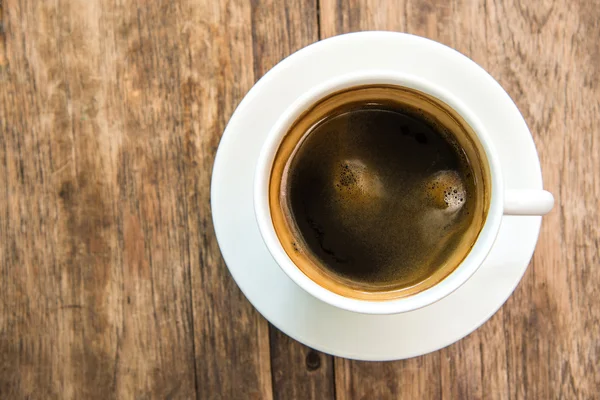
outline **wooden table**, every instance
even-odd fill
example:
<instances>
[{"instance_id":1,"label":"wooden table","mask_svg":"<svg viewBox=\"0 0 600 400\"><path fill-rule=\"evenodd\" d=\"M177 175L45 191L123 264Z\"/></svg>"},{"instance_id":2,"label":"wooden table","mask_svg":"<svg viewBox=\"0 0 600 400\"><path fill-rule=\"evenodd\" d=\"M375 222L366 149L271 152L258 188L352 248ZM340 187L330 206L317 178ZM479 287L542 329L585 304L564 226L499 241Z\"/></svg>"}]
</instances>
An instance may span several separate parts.
<instances>
[{"instance_id":1,"label":"wooden table","mask_svg":"<svg viewBox=\"0 0 600 400\"><path fill-rule=\"evenodd\" d=\"M131 0L0 0L0 339L0 399L158 398L163 399L343 399L598 398L600 394L600 44L600 2L590 1L450 0L355 1ZM211 169L220 136L235 107L255 81L283 57L312 42L341 33L370 29L405 31L435 39L465 53L490 72L509 91L531 128L541 159L546 188L556 194L556 208L544 221L536 254L517 291L491 320L465 339L436 353L404 361L385 363L355 362L318 353L288 338L266 322L244 298L224 266L213 231L209 202Z\"/></svg>"}]
</instances>

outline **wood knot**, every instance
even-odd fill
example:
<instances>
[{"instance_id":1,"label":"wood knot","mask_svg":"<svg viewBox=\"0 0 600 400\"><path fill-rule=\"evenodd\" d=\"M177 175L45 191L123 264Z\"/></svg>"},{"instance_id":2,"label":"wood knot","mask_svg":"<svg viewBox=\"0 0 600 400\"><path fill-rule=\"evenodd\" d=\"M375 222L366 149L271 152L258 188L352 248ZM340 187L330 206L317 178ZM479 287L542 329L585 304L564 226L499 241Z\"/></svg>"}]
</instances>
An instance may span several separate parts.
<instances>
[{"instance_id":1,"label":"wood knot","mask_svg":"<svg viewBox=\"0 0 600 400\"><path fill-rule=\"evenodd\" d=\"M71 203L73 199L75 190L75 185L70 181L65 181L61 186L60 190L58 194L61 199L66 203Z\"/></svg>"},{"instance_id":2,"label":"wood knot","mask_svg":"<svg viewBox=\"0 0 600 400\"><path fill-rule=\"evenodd\" d=\"M310 371L314 371L320 368L321 363L320 356L316 351L312 350L310 350L307 355L306 358L306 368Z\"/></svg>"}]
</instances>

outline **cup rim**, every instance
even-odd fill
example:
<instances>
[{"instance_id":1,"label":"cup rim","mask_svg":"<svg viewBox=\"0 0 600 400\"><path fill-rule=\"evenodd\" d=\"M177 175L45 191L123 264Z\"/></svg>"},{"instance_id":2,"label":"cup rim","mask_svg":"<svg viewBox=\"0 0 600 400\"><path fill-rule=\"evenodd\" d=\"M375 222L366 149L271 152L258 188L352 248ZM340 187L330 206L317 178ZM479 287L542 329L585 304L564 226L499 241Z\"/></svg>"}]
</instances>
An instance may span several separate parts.
<instances>
[{"instance_id":1,"label":"cup rim","mask_svg":"<svg viewBox=\"0 0 600 400\"><path fill-rule=\"evenodd\" d=\"M499 230L503 211L503 200L504 190L500 164L494 147L485 128L479 120L461 101L441 87L415 75L385 70L365 70L336 77L314 87L302 95L286 109L270 130L260 152L254 175L254 209L259 231L268 250L284 273L305 291L318 299L335 307L355 312L369 314L392 314L411 311L433 304L452 293L467 281L481 265L491 249ZM473 246L463 261L447 276L435 285L420 292L404 298L376 301L351 298L340 295L324 288L304 274L293 262L286 253L277 236L272 222L268 195L271 170L275 155L283 138L291 126L301 114L321 99L335 92L353 87L371 84L387 84L400 86L423 92L444 102L460 115L476 134L488 161L490 173L490 203L485 221Z\"/></svg>"}]
</instances>

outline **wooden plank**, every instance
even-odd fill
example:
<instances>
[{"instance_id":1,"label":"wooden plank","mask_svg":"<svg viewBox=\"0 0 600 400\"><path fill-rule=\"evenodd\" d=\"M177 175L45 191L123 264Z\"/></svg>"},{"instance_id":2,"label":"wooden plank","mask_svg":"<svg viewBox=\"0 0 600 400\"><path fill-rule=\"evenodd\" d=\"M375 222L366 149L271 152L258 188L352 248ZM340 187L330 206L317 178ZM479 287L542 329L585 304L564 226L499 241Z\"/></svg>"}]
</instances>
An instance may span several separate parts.
<instances>
[{"instance_id":1,"label":"wooden plank","mask_svg":"<svg viewBox=\"0 0 600 400\"><path fill-rule=\"evenodd\" d=\"M600 9L597 2L577 1L569 4L541 2L536 5L510 1L496 5L498 14L517 22L502 27L498 34L507 45L504 52L507 62L506 75L511 94L530 125L539 150L546 185L557 197L556 210L545 219L538 246L531 267L516 293L507 304L505 313L508 371L511 398L597 398L600 386L600 377L597 372L600 358L600 307L597 300L600 293L600 212L598 207L600 192L600 131L600 51L596 38L600 36Z\"/></svg>"},{"instance_id":2,"label":"wooden plank","mask_svg":"<svg viewBox=\"0 0 600 400\"><path fill-rule=\"evenodd\" d=\"M0 398L235 398L240 392L252 398L271 398L268 326L249 305L226 272L212 232L209 201L209 179L215 151L226 120L253 82L250 7L243 2L215 4L208 1L60 1L53 2L3 1L0 70L0 173L3 193L0 197Z\"/></svg>"},{"instance_id":3,"label":"wooden plank","mask_svg":"<svg viewBox=\"0 0 600 400\"><path fill-rule=\"evenodd\" d=\"M278 62L295 51L318 40L317 3L298 0L283 2L270 0L268 1L252 2L252 24L254 63L254 73L257 80ZM333 364L332 357L315 351L288 337L271 325L270 330L271 359L273 392L276 399L334 399Z\"/></svg>"},{"instance_id":4,"label":"wooden plank","mask_svg":"<svg viewBox=\"0 0 600 400\"><path fill-rule=\"evenodd\" d=\"M186 17L177 25L170 28L170 32L183 38L179 50L181 57L181 100L181 143L183 156L181 167L185 172L186 200L187 223L191 268L196 362L199 399L230 399L235 398L268 399L272 398L268 332L268 325L245 298L229 274L221 257L213 231L209 200L210 180L214 158L220 137L231 114L254 82L252 44L251 6L245 1L190 1L179 4L181 15Z\"/></svg>"},{"instance_id":5,"label":"wooden plank","mask_svg":"<svg viewBox=\"0 0 600 400\"><path fill-rule=\"evenodd\" d=\"M595 39L600 32L598 24L600 8L584 1L570 3L571 7L551 1L528 3L506 0L487 1L481 0L441 2L409 0L383 3L367 0L349 3L321 0L321 29L324 37L351 31L373 29L399 30L428 37L456 48L483 66L501 83L518 105L531 129L540 154L546 187L557 196L557 209L545 219L535 257L524 279L511 299L488 323L462 341L439 352L414 360L392 363L382 367L367 363L336 359L336 390L339 398L370 398L372 393L385 397L401 393L403 398L414 398L421 392L417 385L399 386L377 382L407 381L407 375L416 373L408 366L425 363L411 379L417 382L433 382L434 387L440 386L439 395L432 398L591 398L598 394L599 378L594 369L599 363L600 307L589 300L597 298L600 279L598 247L600 241L598 208L600 151L598 151L600 53Z\"/></svg>"}]
</instances>

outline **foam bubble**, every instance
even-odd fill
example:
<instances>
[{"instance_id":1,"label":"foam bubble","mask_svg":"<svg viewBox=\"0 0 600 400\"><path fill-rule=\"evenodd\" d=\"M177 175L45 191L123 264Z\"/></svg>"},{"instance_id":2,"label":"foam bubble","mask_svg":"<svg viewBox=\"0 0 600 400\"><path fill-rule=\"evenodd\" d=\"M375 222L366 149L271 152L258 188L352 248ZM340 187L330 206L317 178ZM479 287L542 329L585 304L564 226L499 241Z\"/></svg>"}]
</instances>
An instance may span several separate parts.
<instances>
[{"instance_id":1,"label":"foam bubble","mask_svg":"<svg viewBox=\"0 0 600 400\"><path fill-rule=\"evenodd\" d=\"M428 179L425 184L425 190L427 198L435 208L442 209L451 212L458 211L463 205L467 197L465 186L458 172L449 170L446 170L437 172Z\"/></svg>"},{"instance_id":2,"label":"foam bubble","mask_svg":"<svg viewBox=\"0 0 600 400\"><path fill-rule=\"evenodd\" d=\"M363 198L364 200L377 198L381 196L383 192L383 186L379 178L366 164L359 160L345 160L338 165L333 172L333 184L336 191L341 194L346 196Z\"/></svg>"},{"instance_id":3,"label":"foam bubble","mask_svg":"<svg viewBox=\"0 0 600 400\"><path fill-rule=\"evenodd\" d=\"M356 215L360 214L365 215L372 215L381 209L381 199L385 193L385 189L379 177L373 169L368 167L363 161L355 159L341 161L331 172L332 183L335 195L330 199L335 206L334 212L339 214L340 220L347 221L354 220Z\"/></svg>"}]
</instances>

